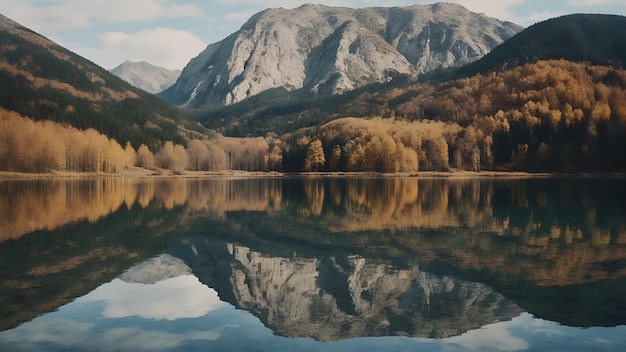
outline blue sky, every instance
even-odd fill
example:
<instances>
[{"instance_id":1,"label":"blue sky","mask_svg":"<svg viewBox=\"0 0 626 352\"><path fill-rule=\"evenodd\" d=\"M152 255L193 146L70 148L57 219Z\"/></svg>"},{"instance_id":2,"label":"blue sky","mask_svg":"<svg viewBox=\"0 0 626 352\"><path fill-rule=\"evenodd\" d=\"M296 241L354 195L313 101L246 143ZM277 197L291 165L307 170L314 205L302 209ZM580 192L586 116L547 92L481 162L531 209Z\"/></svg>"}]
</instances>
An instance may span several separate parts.
<instances>
[{"instance_id":1,"label":"blue sky","mask_svg":"<svg viewBox=\"0 0 626 352\"><path fill-rule=\"evenodd\" d=\"M346 6L356 8L375 6L402 6L433 3L437 0L361 0L309 1L291 0L284 1L272 0L212 0L208 1L192 0L0 0L0 13L41 34L108 69L112 68L126 60L135 61L147 61L155 65L173 69L182 69L189 60L197 55L209 44L220 40L240 28L251 15L266 8L273 7L294 8L306 3L320 3L331 6ZM461 4L473 11L527 26L539 21L564 14L579 13L601 13L626 15L626 0L447 0Z\"/></svg>"}]
</instances>

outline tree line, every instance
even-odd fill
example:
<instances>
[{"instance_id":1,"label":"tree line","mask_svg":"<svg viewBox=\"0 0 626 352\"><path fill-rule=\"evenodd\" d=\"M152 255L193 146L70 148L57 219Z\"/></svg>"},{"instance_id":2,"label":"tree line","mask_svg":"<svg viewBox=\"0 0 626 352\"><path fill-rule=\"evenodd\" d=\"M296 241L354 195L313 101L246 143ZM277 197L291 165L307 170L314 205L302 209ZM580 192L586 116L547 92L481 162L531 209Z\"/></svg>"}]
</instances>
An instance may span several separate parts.
<instances>
[{"instance_id":1,"label":"tree line","mask_svg":"<svg viewBox=\"0 0 626 352\"><path fill-rule=\"evenodd\" d=\"M282 155L281 170L290 172L309 171L369 171L386 172L445 171L451 168L467 170L508 170L564 172L626 171L626 69L560 60L544 60L501 71L437 83L421 83L374 92L366 90L319 117L320 109L314 108L289 115L287 120L296 124L300 121L331 121L280 135L277 160Z\"/></svg>"},{"instance_id":2,"label":"tree line","mask_svg":"<svg viewBox=\"0 0 626 352\"><path fill-rule=\"evenodd\" d=\"M114 140L93 129L81 130L65 125L49 121L36 121L22 116L17 113L1 109L0 114L0 170L33 173L44 173L54 171L92 172L102 172L111 173L120 171L124 168L134 164L134 150L129 143L124 148Z\"/></svg>"},{"instance_id":3,"label":"tree line","mask_svg":"<svg viewBox=\"0 0 626 352\"><path fill-rule=\"evenodd\" d=\"M134 166L150 169L167 169L179 172L186 170L201 171L235 170L252 171L281 170L282 153L280 139L259 137L253 138L234 138L218 135L210 139L188 141L188 147L166 140L161 147L154 151L143 143L135 150L129 141L123 147L115 140L93 129L80 130L71 126L50 121L35 121L11 111L0 109L0 170L29 173L47 173L55 171L113 173L117 173Z\"/></svg>"},{"instance_id":4,"label":"tree line","mask_svg":"<svg viewBox=\"0 0 626 352\"><path fill-rule=\"evenodd\" d=\"M401 98L406 92L400 92L400 103L388 106L390 115L411 120L433 119L459 124L464 130L459 136L481 149L480 143L491 144L491 157L487 160L481 159L481 165L487 167L491 164L504 168L534 171L622 171L626 169L626 82L626 70L603 66L598 66L561 60L549 60L517 67L507 71L474 76L445 83L427 93ZM488 151L485 144L482 151Z\"/></svg>"},{"instance_id":5,"label":"tree line","mask_svg":"<svg viewBox=\"0 0 626 352\"><path fill-rule=\"evenodd\" d=\"M419 170L448 170L450 163L449 144L453 141L462 161L452 161L464 165L479 157L471 153L488 154L489 143L482 143L477 150L470 142L482 136L471 129L465 130L456 123L429 121L412 121L376 118L346 118L336 120L314 129L304 129L282 137L276 136L236 138L216 134L208 138L190 140L186 146L167 141L158 149L153 151L143 143L135 150L129 141L123 147L115 140L93 129L81 130L70 126L49 121L35 121L10 111L0 110L0 170L30 173L47 173L55 171L78 172L117 173L134 166L150 169L168 169L176 172L233 170L252 171L344 171L415 172ZM460 131L464 131L464 138L458 138Z\"/></svg>"},{"instance_id":6,"label":"tree line","mask_svg":"<svg viewBox=\"0 0 626 352\"><path fill-rule=\"evenodd\" d=\"M114 173L133 166L155 169L206 171L232 170L255 171L356 171L391 172L446 171L452 168L465 170L584 171L626 171L626 70L558 60L523 65L504 72L487 74L445 82L436 86L420 84L373 93L365 91L336 112L338 116L345 115L358 116L338 118L319 126L307 127L281 135L272 133L256 137L230 137L215 133L208 135L195 134L197 139L187 140L186 145L167 140L158 146L139 145L136 150L128 141L123 147L115 140L93 129L80 130L67 125L46 121L35 121L6 110L0 110L0 170L24 172L45 172L58 171Z\"/></svg>"},{"instance_id":7,"label":"tree line","mask_svg":"<svg viewBox=\"0 0 626 352\"><path fill-rule=\"evenodd\" d=\"M449 167L449 153L447 139L461 128L456 124L433 121L412 121L376 118L367 119L361 118L342 118L330 122L318 128L299 131L285 137L284 162L285 171L345 171L354 172L367 171L387 173L402 172L415 172L422 170L448 171Z\"/></svg>"},{"instance_id":8,"label":"tree line","mask_svg":"<svg viewBox=\"0 0 626 352\"><path fill-rule=\"evenodd\" d=\"M443 136L448 146L449 167L472 170L483 169L578 172L583 171L626 171L626 73L625 69L559 60L548 60L516 67L502 72L476 75L472 77L447 81L436 85L422 83L375 93L364 93L335 111L337 116L378 116L391 121L438 121L448 125Z\"/></svg>"}]
</instances>

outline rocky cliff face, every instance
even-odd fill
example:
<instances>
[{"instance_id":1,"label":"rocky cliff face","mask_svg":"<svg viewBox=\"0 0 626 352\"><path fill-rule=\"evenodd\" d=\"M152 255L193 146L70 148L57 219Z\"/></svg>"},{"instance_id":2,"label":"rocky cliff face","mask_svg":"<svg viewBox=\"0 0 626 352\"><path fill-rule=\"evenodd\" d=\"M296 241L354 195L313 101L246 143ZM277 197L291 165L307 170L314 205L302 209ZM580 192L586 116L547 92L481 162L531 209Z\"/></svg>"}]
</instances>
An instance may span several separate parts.
<instances>
[{"instance_id":1,"label":"rocky cliff face","mask_svg":"<svg viewBox=\"0 0 626 352\"><path fill-rule=\"evenodd\" d=\"M152 65L146 62L131 62L127 61L109 71L124 80L133 86L154 94L161 92L174 84L180 75L182 71L178 70L172 70Z\"/></svg>"},{"instance_id":2,"label":"rocky cliff face","mask_svg":"<svg viewBox=\"0 0 626 352\"><path fill-rule=\"evenodd\" d=\"M512 302L480 283L463 281L450 277L441 277L420 270L417 265L399 270L386 263L375 263L361 257L322 257L314 259L299 257L274 257L237 245L219 245L207 242L197 242L178 253L203 283L216 289L222 299L257 316L277 334L292 337L305 337L325 341L368 336L403 336L440 338L454 336L490 323L511 319L523 311Z\"/></svg>"},{"instance_id":3,"label":"rocky cliff face","mask_svg":"<svg viewBox=\"0 0 626 352\"><path fill-rule=\"evenodd\" d=\"M221 41L211 45L187 65L176 84L161 95L174 104L195 107L206 105L228 105L273 88L283 88L290 91L300 89L319 94L338 94L373 82L384 82L399 74L411 76L440 67L460 65L476 60L521 30L520 26L473 13L458 4L439 3L434 5L404 7L355 9L328 7L320 5L306 5L292 10L270 9L256 14L238 31Z\"/></svg>"}]
</instances>

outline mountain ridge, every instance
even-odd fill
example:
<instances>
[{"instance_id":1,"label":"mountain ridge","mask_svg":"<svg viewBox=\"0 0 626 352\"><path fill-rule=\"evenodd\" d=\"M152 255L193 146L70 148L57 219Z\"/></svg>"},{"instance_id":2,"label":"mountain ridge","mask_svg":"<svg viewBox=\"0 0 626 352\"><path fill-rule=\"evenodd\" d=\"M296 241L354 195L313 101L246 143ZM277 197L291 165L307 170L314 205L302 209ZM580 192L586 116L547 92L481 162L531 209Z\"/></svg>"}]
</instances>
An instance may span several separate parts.
<instances>
[{"instance_id":1,"label":"mountain ridge","mask_svg":"<svg viewBox=\"0 0 626 352\"><path fill-rule=\"evenodd\" d=\"M520 26L471 12L460 5L443 3L402 7L383 7L356 9L318 5L304 5L293 10L267 9L252 16L238 31L221 41L210 45L186 66L176 84L159 95L174 105L191 107L230 105L270 89L284 88L288 91L301 90L325 95L341 93L371 83L387 82L399 74L414 77L420 73L439 67L455 66L476 60L490 51L493 47L521 30Z\"/></svg>"},{"instance_id":2,"label":"mountain ridge","mask_svg":"<svg viewBox=\"0 0 626 352\"><path fill-rule=\"evenodd\" d=\"M137 62L132 62L127 60L123 63L109 70L109 71L127 82L133 86L144 90L150 93L155 94L159 93L173 85L181 74L182 70L173 70L153 65L145 61Z\"/></svg>"},{"instance_id":3,"label":"mountain ridge","mask_svg":"<svg viewBox=\"0 0 626 352\"><path fill-rule=\"evenodd\" d=\"M626 48L623 44L626 40L626 34L623 30L626 26L626 16L599 14L574 14L557 17L537 23L527 28L492 50L488 55L458 70L461 75L472 75L478 73L485 73L491 70L519 66L541 60L555 60L564 59L576 62L588 62L594 65L600 65L613 66L617 68L626 68Z\"/></svg>"}]
</instances>

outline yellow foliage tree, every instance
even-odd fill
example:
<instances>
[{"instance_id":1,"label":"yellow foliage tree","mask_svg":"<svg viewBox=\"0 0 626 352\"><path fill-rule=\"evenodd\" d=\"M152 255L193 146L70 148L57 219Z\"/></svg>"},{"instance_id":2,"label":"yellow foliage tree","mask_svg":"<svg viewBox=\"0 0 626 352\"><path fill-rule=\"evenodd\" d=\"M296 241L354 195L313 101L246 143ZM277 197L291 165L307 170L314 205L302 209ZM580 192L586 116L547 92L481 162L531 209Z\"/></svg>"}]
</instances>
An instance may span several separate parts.
<instances>
[{"instance_id":1,"label":"yellow foliage tree","mask_svg":"<svg viewBox=\"0 0 626 352\"><path fill-rule=\"evenodd\" d=\"M46 173L54 171L89 172L104 172L109 173L118 172L124 166L123 149L116 141L107 137L94 129L82 131L72 127L49 121L40 121L36 122L11 111L0 109L0 169L8 171L29 172L41 172Z\"/></svg>"},{"instance_id":2,"label":"yellow foliage tree","mask_svg":"<svg viewBox=\"0 0 626 352\"><path fill-rule=\"evenodd\" d=\"M136 165L143 168L152 169L155 167L154 155L153 154L150 150L145 144L141 144L137 151L136 161Z\"/></svg>"},{"instance_id":3,"label":"yellow foliage tree","mask_svg":"<svg viewBox=\"0 0 626 352\"><path fill-rule=\"evenodd\" d=\"M319 167L323 167L326 161L323 148L322 142L318 139L317 139L310 143L306 156L304 166L304 171L319 171Z\"/></svg>"}]
</instances>

